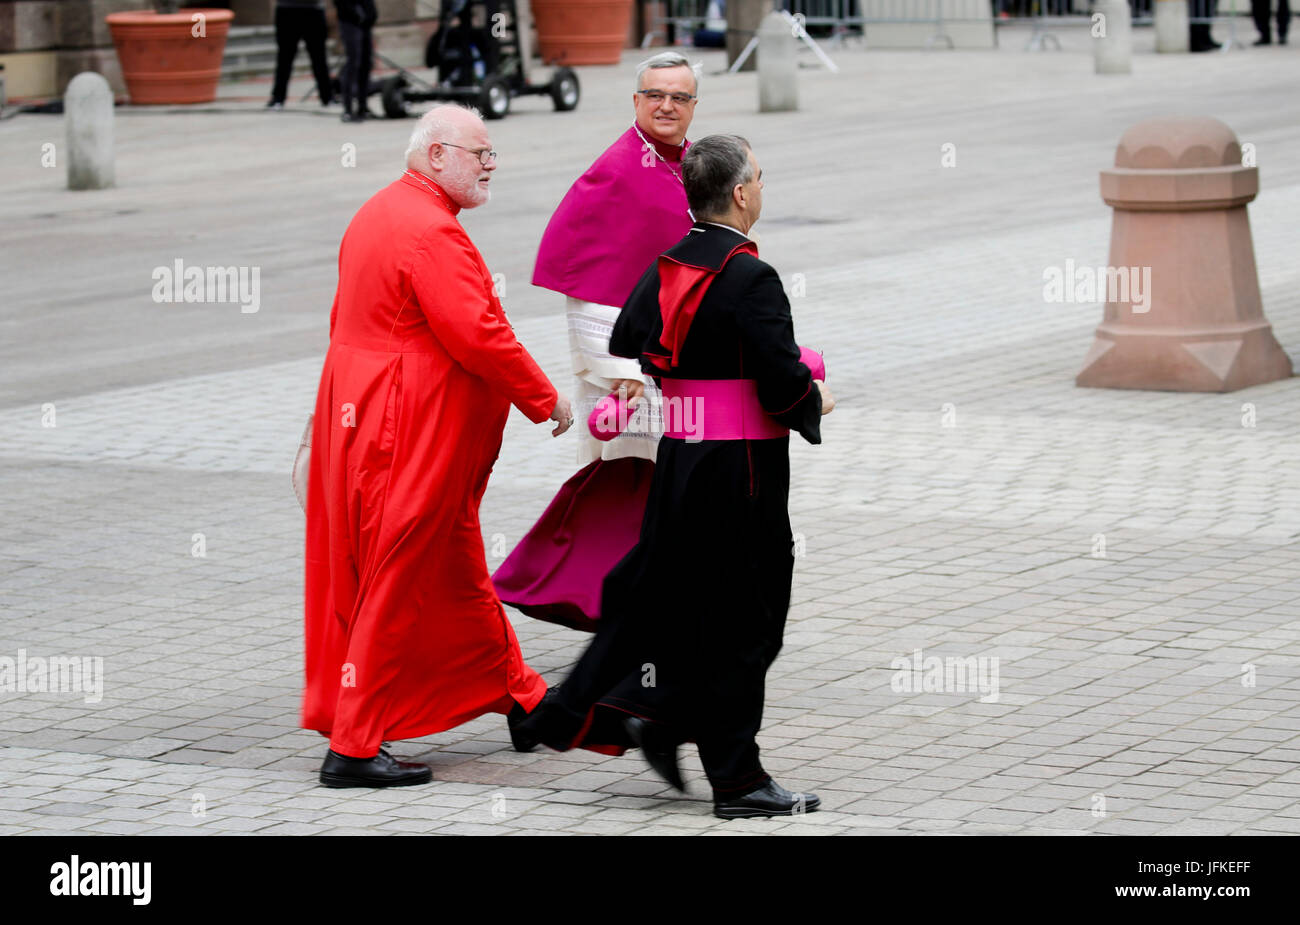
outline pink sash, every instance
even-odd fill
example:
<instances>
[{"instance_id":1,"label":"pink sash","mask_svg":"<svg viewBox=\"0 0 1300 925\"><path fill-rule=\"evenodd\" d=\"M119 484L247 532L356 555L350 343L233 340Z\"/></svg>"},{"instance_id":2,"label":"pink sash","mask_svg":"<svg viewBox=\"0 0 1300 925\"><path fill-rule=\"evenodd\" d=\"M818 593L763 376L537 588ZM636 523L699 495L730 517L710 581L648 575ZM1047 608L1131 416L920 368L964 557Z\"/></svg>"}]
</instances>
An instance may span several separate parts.
<instances>
[{"instance_id":1,"label":"pink sash","mask_svg":"<svg viewBox=\"0 0 1300 925\"><path fill-rule=\"evenodd\" d=\"M762 407L758 398L756 381L749 379L717 380L690 380L665 377L661 379L663 396L664 436L695 442L705 440L771 439L788 436L789 430L775 421Z\"/></svg>"},{"instance_id":2,"label":"pink sash","mask_svg":"<svg viewBox=\"0 0 1300 925\"><path fill-rule=\"evenodd\" d=\"M662 378L665 430L663 435L693 442L701 440L766 439L788 436L788 429L778 424L759 404L755 380L693 380ZM598 401L588 419L588 429L597 440L611 441L626 427L629 413L626 399L613 392ZM800 359L810 370L814 380L824 380L826 373L823 356L808 348L800 346Z\"/></svg>"}]
</instances>

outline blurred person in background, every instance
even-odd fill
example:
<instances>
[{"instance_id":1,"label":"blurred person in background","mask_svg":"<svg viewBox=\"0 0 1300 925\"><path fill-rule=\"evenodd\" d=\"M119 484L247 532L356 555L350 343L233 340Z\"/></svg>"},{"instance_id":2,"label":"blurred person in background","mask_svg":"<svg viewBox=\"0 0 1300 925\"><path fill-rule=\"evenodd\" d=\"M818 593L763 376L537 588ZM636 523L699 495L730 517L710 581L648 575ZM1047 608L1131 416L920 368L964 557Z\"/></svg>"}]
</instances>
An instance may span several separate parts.
<instances>
[{"instance_id":1,"label":"blurred person in background","mask_svg":"<svg viewBox=\"0 0 1300 925\"><path fill-rule=\"evenodd\" d=\"M1260 36L1254 44L1258 46L1264 46L1272 44L1270 23L1271 5L1270 0L1251 0L1252 16ZM1277 0L1276 18L1279 44L1287 45L1287 36L1291 15L1289 0Z\"/></svg>"},{"instance_id":2,"label":"blurred person in background","mask_svg":"<svg viewBox=\"0 0 1300 925\"><path fill-rule=\"evenodd\" d=\"M375 0L335 0L340 37L346 54L346 61L340 75L340 94L343 106L342 120L346 122L360 121L370 116L367 104L373 55L372 29L377 19Z\"/></svg>"},{"instance_id":3,"label":"blurred person in background","mask_svg":"<svg viewBox=\"0 0 1300 925\"><path fill-rule=\"evenodd\" d=\"M321 0L277 0L275 8L275 30L277 46L276 69L271 99L266 108L281 110L286 98L294 60L300 41L306 44L321 104L328 107L334 100L326 53L326 41L327 27L325 11Z\"/></svg>"}]
</instances>

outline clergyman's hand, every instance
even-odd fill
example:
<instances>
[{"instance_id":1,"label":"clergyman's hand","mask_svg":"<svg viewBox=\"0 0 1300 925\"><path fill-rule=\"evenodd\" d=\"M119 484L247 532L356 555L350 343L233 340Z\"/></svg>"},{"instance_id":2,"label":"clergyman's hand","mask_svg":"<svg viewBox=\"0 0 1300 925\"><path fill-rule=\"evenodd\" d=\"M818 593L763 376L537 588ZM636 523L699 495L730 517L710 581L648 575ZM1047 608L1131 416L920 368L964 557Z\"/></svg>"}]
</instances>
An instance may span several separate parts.
<instances>
[{"instance_id":1,"label":"clergyman's hand","mask_svg":"<svg viewBox=\"0 0 1300 925\"><path fill-rule=\"evenodd\" d=\"M552 437L557 437L566 432L573 425L574 420L569 399L561 393L558 395L556 403L549 419L558 423L552 433Z\"/></svg>"},{"instance_id":2,"label":"clergyman's hand","mask_svg":"<svg viewBox=\"0 0 1300 925\"><path fill-rule=\"evenodd\" d=\"M822 407L821 413L824 415L828 414L835 408L835 399L823 380L814 380L814 383L818 389L821 397Z\"/></svg>"},{"instance_id":3,"label":"clergyman's hand","mask_svg":"<svg viewBox=\"0 0 1300 925\"><path fill-rule=\"evenodd\" d=\"M643 396L645 387L643 379L619 379L613 381L613 391L622 394L625 389L629 409L634 408Z\"/></svg>"}]
</instances>

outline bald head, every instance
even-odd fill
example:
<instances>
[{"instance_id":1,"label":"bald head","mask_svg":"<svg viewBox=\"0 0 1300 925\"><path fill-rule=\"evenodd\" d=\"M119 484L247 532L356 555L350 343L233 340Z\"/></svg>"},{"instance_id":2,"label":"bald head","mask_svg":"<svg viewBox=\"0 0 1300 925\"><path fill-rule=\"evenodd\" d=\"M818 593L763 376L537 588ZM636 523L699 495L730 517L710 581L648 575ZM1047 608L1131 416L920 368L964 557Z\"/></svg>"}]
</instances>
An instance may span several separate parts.
<instances>
[{"instance_id":1,"label":"bald head","mask_svg":"<svg viewBox=\"0 0 1300 925\"><path fill-rule=\"evenodd\" d=\"M490 196L488 185L496 165L494 157L483 165L484 152L491 150L491 141L478 110L457 104L444 104L432 108L419 119L411 135L406 154L406 164L409 169L432 179L463 208L472 208L486 202Z\"/></svg>"},{"instance_id":2,"label":"bald head","mask_svg":"<svg viewBox=\"0 0 1300 925\"><path fill-rule=\"evenodd\" d=\"M437 141L465 144L462 137L476 130L486 130L477 110L456 104L443 104L434 107L420 117L410 137L406 153L407 167L418 171L427 163L430 145Z\"/></svg>"}]
</instances>

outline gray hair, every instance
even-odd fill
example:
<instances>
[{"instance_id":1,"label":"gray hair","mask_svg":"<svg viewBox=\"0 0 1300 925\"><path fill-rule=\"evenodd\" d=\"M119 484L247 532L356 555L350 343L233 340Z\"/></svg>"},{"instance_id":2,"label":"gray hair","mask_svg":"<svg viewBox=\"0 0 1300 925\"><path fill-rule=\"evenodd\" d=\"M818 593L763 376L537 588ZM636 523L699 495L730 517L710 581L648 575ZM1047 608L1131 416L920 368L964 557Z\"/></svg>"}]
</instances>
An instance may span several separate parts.
<instances>
[{"instance_id":1,"label":"gray hair","mask_svg":"<svg viewBox=\"0 0 1300 925\"><path fill-rule=\"evenodd\" d=\"M413 155L425 155L432 144L443 139L449 132L454 131L452 122L447 116L448 111L457 109L469 112L481 120L483 114L475 107L454 103L447 103L436 106L421 116L411 134L405 156L408 164Z\"/></svg>"},{"instance_id":2,"label":"gray hair","mask_svg":"<svg viewBox=\"0 0 1300 925\"><path fill-rule=\"evenodd\" d=\"M695 91L698 96L699 83L702 73L702 66L699 62L693 65L684 55L674 51L666 51L655 55L643 61L637 66L636 75L636 89L640 91L643 76L648 70L679 67L688 67L692 72L695 83Z\"/></svg>"},{"instance_id":3,"label":"gray hair","mask_svg":"<svg viewBox=\"0 0 1300 925\"><path fill-rule=\"evenodd\" d=\"M700 220L725 216L730 211L734 186L752 181L754 174L747 153L750 149L748 141L741 136L729 134L714 134L696 141L687 149L682 158L683 182L691 211Z\"/></svg>"}]
</instances>

